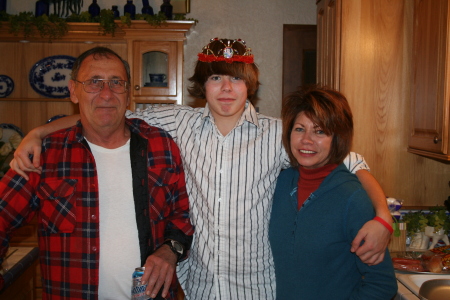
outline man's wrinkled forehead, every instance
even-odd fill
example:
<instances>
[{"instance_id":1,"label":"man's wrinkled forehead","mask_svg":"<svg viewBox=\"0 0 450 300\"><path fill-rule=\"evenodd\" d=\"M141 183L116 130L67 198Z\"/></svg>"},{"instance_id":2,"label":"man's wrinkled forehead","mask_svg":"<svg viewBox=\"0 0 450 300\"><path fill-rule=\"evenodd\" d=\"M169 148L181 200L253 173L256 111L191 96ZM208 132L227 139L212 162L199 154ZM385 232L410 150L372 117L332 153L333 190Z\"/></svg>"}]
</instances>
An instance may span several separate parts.
<instances>
[{"instance_id":1,"label":"man's wrinkled forehead","mask_svg":"<svg viewBox=\"0 0 450 300\"><path fill-rule=\"evenodd\" d=\"M80 66L79 73L90 78L105 79L122 79L127 80L127 75L126 70L121 60L113 55L96 54L92 54L85 58L82 62Z\"/></svg>"}]
</instances>

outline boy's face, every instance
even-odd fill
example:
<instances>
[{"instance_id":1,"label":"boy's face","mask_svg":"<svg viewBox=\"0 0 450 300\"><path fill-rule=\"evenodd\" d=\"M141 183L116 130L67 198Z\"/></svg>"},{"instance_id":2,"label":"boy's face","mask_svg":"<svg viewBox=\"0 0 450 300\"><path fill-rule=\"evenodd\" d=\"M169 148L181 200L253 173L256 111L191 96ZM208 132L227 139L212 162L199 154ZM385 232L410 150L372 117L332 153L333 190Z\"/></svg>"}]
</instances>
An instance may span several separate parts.
<instances>
[{"instance_id":1,"label":"boy's face","mask_svg":"<svg viewBox=\"0 0 450 300\"><path fill-rule=\"evenodd\" d=\"M206 99L212 114L216 122L226 121L227 122L233 122L233 126L238 121L244 110L247 97L247 87L245 81L240 78L227 75L218 75L214 74L209 77L205 83Z\"/></svg>"}]
</instances>

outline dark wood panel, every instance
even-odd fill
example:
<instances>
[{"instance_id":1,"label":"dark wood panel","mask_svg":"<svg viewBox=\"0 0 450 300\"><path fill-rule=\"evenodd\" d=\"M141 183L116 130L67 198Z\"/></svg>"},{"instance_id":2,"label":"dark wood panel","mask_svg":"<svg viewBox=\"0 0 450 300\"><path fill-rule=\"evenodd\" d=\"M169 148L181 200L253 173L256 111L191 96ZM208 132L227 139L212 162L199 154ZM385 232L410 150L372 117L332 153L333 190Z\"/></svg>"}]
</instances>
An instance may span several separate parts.
<instances>
[{"instance_id":1,"label":"dark wood panel","mask_svg":"<svg viewBox=\"0 0 450 300\"><path fill-rule=\"evenodd\" d=\"M316 60L317 38L317 25L284 25L283 30L283 97L296 90L300 86L315 83L316 75Z\"/></svg>"}]
</instances>

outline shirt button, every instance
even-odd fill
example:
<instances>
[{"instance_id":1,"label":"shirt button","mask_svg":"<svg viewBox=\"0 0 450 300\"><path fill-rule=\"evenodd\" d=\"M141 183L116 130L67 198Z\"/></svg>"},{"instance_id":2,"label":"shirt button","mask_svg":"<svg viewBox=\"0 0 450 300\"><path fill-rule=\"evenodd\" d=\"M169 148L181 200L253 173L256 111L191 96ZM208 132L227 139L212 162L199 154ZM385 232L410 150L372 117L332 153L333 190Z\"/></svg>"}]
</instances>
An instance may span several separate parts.
<instances>
[{"instance_id":1,"label":"shirt button","mask_svg":"<svg viewBox=\"0 0 450 300\"><path fill-rule=\"evenodd\" d=\"M97 252L97 247L94 246L91 248L93 252Z\"/></svg>"},{"instance_id":2,"label":"shirt button","mask_svg":"<svg viewBox=\"0 0 450 300\"><path fill-rule=\"evenodd\" d=\"M96 220L97 219L96 215L92 214L94 215L91 215L91 219Z\"/></svg>"},{"instance_id":3,"label":"shirt button","mask_svg":"<svg viewBox=\"0 0 450 300\"><path fill-rule=\"evenodd\" d=\"M218 198L218 202L219 202L223 199L220 198Z\"/></svg>"}]
</instances>

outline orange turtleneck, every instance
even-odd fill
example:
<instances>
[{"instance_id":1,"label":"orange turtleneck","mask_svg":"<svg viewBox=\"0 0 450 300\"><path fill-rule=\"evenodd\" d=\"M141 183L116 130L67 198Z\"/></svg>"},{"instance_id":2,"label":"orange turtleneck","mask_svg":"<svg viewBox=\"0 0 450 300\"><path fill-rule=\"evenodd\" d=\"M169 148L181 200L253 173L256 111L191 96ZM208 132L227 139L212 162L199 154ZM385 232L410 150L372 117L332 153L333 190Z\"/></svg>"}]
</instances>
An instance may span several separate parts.
<instances>
[{"instance_id":1,"label":"orange turtleneck","mask_svg":"<svg viewBox=\"0 0 450 300\"><path fill-rule=\"evenodd\" d=\"M323 180L339 165L336 164L326 164L326 165L318 168L312 169L307 169L301 166L300 165L299 170L300 176L298 182L298 193L297 191L298 197L297 196L298 203L298 209L300 209L303 204L306 200L311 194L313 192L318 189Z\"/></svg>"}]
</instances>

